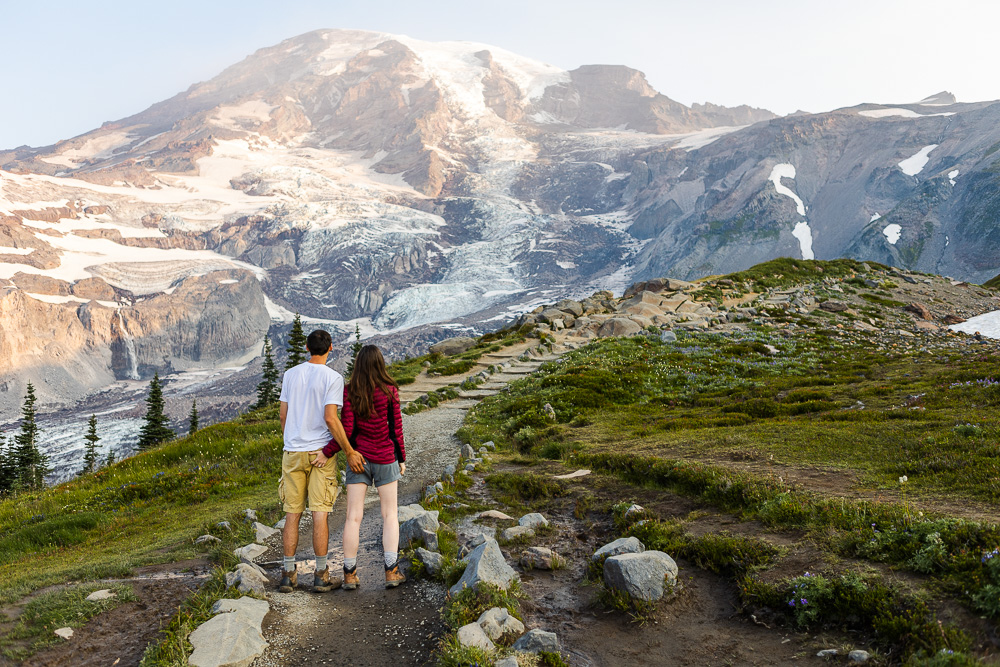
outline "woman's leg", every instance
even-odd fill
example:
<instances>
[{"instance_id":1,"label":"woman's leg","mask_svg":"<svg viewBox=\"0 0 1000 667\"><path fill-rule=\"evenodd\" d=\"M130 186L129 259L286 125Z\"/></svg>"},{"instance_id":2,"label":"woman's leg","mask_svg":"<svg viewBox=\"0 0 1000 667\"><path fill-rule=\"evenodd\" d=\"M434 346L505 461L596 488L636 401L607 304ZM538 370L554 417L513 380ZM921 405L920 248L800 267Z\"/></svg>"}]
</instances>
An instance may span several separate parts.
<instances>
[{"instance_id":1,"label":"woman's leg","mask_svg":"<svg viewBox=\"0 0 1000 667\"><path fill-rule=\"evenodd\" d=\"M345 559L356 559L359 546L359 537L360 527L363 516L365 494L367 490L367 485L362 483L347 484L347 511L343 533L343 549Z\"/></svg>"},{"instance_id":2,"label":"woman's leg","mask_svg":"<svg viewBox=\"0 0 1000 667\"><path fill-rule=\"evenodd\" d=\"M394 481L376 488L380 498L381 515L383 522L383 549L385 553L398 554L399 534L397 499L398 482Z\"/></svg>"}]
</instances>

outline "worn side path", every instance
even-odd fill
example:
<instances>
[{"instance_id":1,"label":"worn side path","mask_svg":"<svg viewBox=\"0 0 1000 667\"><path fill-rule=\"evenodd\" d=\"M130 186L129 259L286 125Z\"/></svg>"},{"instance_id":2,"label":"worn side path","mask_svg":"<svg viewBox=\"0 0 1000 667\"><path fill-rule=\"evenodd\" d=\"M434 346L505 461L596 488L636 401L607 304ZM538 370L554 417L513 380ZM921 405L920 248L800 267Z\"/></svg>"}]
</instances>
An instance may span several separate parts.
<instances>
[{"instance_id":1,"label":"worn side path","mask_svg":"<svg viewBox=\"0 0 1000 667\"><path fill-rule=\"evenodd\" d=\"M382 563L381 524L376 493L370 489L362 525L358 564L361 586L355 591L336 590L319 596L304 589L281 595L272 584L267 593L273 609L265 620L264 635L271 646L252 664L256 667L308 665L402 666L427 664L445 628L439 616L447 592L441 585L424 580L409 582L394 590L384 590L384 572ZM482 363L465 375L429 378L422 374L402 399L409 400L440 386L460 382L494 364L510 364L475 390L461 393L462 397L414 415L404 415L404 430L407 446L407 472L400 486L400 506L419 501L422 488L437 481L446 466L457 461L461 442L454 436L466 414L483 397L497 393L509 382L520 378L586 341L562 338L551 353L541 354L526 344L511 347L484 358ZM330 565L338 575L342 567L342 532L347 502L339 498L330 517ZM303 518L298 559L312 559L311 525ZM517 360L528 351L531 361Z\"/></svg>"}]
</instances>

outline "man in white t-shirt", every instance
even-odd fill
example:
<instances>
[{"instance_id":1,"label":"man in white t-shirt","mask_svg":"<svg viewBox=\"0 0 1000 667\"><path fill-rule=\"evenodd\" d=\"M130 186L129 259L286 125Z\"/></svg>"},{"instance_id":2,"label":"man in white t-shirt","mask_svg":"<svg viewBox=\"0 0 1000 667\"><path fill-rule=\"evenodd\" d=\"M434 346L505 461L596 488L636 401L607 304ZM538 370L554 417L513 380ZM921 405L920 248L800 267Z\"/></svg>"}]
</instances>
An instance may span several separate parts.
<instances>
[{"instance_id":1,"label":"man in white t-shirt","mask_svg":"<svg viewBox=\"0 0 1000 667\"><path fill-rule=\"evenodd\" d=\"M328 460L321 451L332 436L344 451L352 468L363 464L355 460L362 457L352 449L338 416L337 408L343 405L344 378L325 364L332 349L332 339L328 331L316 330L308 336L306 346L311 356L308 362L293 367L284 374L280 400L280 415L284 446L279 494L286 514L283 536L283 576L278 590L290 593L298 584L295 564L301 515L306 508L306 497L313 519L313 544L316 560L313 591L325 592L341 585L341 579L331 579L327 563L328 537L328 517L338 493L337 465Z\"/></svg>"}]
</instances>

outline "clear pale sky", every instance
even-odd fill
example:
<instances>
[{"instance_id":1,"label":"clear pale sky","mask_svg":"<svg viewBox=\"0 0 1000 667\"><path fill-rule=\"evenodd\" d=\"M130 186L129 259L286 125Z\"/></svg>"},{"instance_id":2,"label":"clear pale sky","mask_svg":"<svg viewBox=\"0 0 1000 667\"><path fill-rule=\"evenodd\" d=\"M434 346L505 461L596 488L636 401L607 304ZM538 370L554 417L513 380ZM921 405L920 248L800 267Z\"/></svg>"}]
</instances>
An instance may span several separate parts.
<instances>
[{"instance_id":1,"label":"clear pale sky","mask_svg":"<svg viewBox=\"0 0 1000 667\"><path fill-rule=\"evenodd\" d=\"M942 90L952 90L961 102L1000 98L995 30L1000 23L1000 3L989 0L611 0L495 0L491 2L439 0L279 0L172 0L168 2L93 0L0 0L3 55L0 76L5 94L0 109L0 148L47 145L94 129L103 122L130 115L212 76L258 49L317 28L356 28L398 33L425 40L467 40L487 43L568 69L591 63L625 64L645 72L657 91L686 104L708 101L726 105L751 104L783 114L800 109L816 112L865 102L908 103Z\"/></svg>"}]
</instances>

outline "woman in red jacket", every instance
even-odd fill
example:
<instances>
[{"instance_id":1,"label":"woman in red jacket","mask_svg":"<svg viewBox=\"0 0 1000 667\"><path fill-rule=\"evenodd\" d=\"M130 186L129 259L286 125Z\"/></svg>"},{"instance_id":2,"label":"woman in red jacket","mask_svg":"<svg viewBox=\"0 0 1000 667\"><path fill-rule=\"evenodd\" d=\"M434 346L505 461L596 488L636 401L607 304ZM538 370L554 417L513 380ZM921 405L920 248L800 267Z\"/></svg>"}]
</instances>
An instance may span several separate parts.
<instances>
[{"instance_id":1,"label":"woman in red jacket","mask_svg":"<svg viewBox=\"0 0 1000 667\"><path fill-rule=\"evenodd\" d=\"M347 513L343 534L344 566L343 589L355 590L359 583L356 569L360 526L363 517L364 501L368 486L374 485L379 495L383 522L383 542L386 588L395 587L407 580L398 567L399 528L397 506L397 482L405 471L405 454L398 387L388 374L382 353L376 345L365 345L358 353L350 380L345 391L341 419L351 445L364 458L363 470L357 473L349 467L346 472ZM332 446L328 445L323 453L333 455Z\"/></svg>"}]
</instances>

